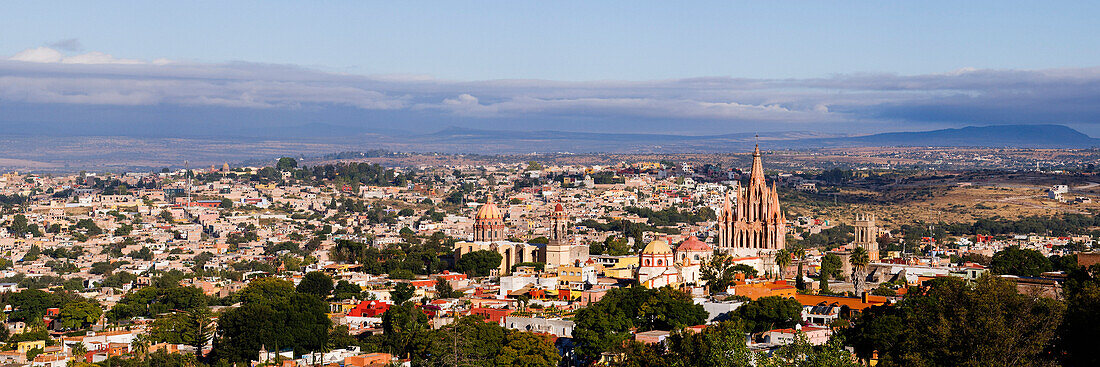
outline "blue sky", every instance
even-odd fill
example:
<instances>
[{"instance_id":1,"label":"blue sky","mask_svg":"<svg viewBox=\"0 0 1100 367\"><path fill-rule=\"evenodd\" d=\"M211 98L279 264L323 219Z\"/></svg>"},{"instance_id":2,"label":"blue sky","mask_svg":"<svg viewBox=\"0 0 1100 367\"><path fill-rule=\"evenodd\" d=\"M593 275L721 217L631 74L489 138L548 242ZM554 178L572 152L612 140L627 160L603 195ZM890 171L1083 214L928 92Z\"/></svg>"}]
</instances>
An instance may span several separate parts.
<instances>
[{"instance_id":1,"label":"blue sky","mask_svg":"<svg viewBox=\"0 0 1100 367\"><path fill-rule=\"evenodd\" d=\"M0 12L0 120L4 126L87 122L125 124L238 124L251 128L277 123L288 126L321 123L371 130L424 131L452 125L477 128L660 132L699 134L755 131L819 130L857 133L1012 123L1060 123L1100 136L1100 7L1100 2L925 1L905 2L755 1L751 2L585 1L382 2L340 1L55 2L21 1L5 3Z\"/></svg>"},{"instance_id":2,"label":"blue sky","mask_svg":"<svg viewBox=\"0 0 1100 367\"><path fill-rule=\"evenodd\" d=\"M468 2L398 1L372 2L350 1L208 1L186 2L138 1L52 2L6 2L0 29L0 53L7 54L65 39L78 39L84 48L127 58L189 60L205 62L242 61L301 65L325 70L366 74L424 74L446 79L475 80L507 78L533 78L559 80L645 80L707 76L762 78L822 77L837 73L874 72L909 74L937 73L963 68L1024 69L1095 66L1100 62L1100 2L923 1L905 2L873 1L851 2L804 1L694 2L557 1L553 2L503 1Z\"/></svg>"}]
</instances>

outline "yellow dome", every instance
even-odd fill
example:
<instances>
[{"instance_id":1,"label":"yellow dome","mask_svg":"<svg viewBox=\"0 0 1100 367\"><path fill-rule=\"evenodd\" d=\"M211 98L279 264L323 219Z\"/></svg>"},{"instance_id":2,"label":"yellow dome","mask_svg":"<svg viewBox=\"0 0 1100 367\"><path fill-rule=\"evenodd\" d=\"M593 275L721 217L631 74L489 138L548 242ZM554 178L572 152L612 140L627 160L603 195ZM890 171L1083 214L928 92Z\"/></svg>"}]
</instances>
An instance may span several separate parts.
<instances>
[{"instance_id":1,"label":"yellow dome","mask_svg":"<svg viewBox=\"0 0 1100 367\"><path fill-rule=\"evenodd\" d=\"M503 216L498 207L490 201L478 208L478 210L474 220L483 219L502 219Z\"/></svg>"},{"instance_id":2,"label":"yellow dome","mask_svg":"<svg viewBox=\"0 0 1100 367\"><path fill-rule=\"evenodd\" d=\"M666 241L662 240L654 240L647 245L644 249L642 253L645 254L671 254L672 250Z\"/></svg>"}]
</instances>

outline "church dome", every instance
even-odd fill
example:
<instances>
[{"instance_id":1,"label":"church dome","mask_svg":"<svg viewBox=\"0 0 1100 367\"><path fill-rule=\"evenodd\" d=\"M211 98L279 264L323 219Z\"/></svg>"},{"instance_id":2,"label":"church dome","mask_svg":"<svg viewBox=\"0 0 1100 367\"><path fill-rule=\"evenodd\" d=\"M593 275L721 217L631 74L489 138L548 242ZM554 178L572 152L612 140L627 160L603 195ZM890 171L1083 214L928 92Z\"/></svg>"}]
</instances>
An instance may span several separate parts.
<instances>
[{"instance_id":1,"label":"church dome","mask_svg":"<svg viewBox=\"0 0 1100 367\"><path fill-rule=\"evenodd\" d=\"M678 246L677 251L681 252L688 251L709 252L712 250L711 247L694 236L689 236L687 240L684 241Z\"/></svg>"},{"instance_id":2,"label":"church dome","mask_svg":"<svg viewBox=\"0 0 1100 367\"><path fill-rule=\"evenodd\" d=\"M667 241L663 240L654 240L647 245L642 252L642 254L670 254L673 252L669 246Z\"/></svg>"},{"instance_id":3,"label":"church dome","mask_svg":"<svg viewBox=\"0 0 1100 367\"><path fill-rule=\"evenodd\" d=\"M490 201L486 203L479 208L475 217L475 220L488 219L502 219L503 217L502 213L496 205Z\"/></svg>"}]
</instances>

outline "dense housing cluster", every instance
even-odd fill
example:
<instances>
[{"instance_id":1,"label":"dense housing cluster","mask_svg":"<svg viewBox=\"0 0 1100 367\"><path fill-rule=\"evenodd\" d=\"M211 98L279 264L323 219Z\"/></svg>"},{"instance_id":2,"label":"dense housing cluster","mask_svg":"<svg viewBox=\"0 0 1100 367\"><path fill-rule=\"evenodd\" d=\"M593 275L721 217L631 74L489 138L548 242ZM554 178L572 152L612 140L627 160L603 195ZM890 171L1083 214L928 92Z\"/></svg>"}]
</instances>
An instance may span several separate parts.
<instances>
[{"instance_id":1,"label":"dense housing cluster","mask_svg":"<svg viewBox=\"0 0 1100 367\"><path fill-rule=\"evenodd\" d=\"M872 210L814 217L806 191L841 187L856 174L766 172L758 149L748 170L645 161L607 165L553 165L536 162L479 165L386 167L371 163L339 161L305 167L286 157L267 167L217 167L120 174L83 172L64 176L12 173L1 176L0 295L6 318L0 364L45 366L82 365L390 365L854 365L871 361L882 365L1053 364L1089 365L1097 361L1083 341L1097 325L1090 317L1100 303L1099 255L1091 252L1100 222L1090 213L912 224L885 221ZM960 304L984 310L980 315L952 312Z\"/></svg>"}]
</instances>

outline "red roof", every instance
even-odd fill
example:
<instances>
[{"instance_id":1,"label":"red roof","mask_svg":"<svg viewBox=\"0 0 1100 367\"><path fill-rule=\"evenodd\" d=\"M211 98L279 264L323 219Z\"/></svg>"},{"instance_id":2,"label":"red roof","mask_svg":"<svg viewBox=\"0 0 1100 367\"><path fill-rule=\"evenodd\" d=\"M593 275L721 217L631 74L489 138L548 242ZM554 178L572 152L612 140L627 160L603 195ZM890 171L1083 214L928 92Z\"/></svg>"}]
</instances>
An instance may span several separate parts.
<instances>
[{"instance_id":1,"label":"red roof","mask_svg":"<svg viewBox=\"0 0 1100 367\"><path fill-rule=\"evenodd\" d=\"M381 315L389 309L390 305L376 300L364 301L348 312L348 316L361 317L376 317Z\"/></svg>"},{"instance_id":2,"label":"red roof","mask_svg":"<svg viewBox=\"0 0 1100 367\"><path fill-rule=\"evenodd\" d=\"M554 210L556 212L561 212L563 211L563 207L560 202L556 204Z\"/></svg>"},{"instance_id":3,"label":"red roof","mask_svg":"<svg viewBox=\"0 0 1100 367\"><path fill-rule=\"evenodd\" d=\"M435 287L436 282L435 280L432 280L428 279L430 280L417 280L409 281L409 284L417 288Z\"/></svg>"},{"instance_id":4,"label":"red roof","mask_svg":"<svg viewBox=\"0 0 1100 367\"><path fill-rule=\"evenodd\" d=\"M711 247L694 236L689 236L688 239L681 243L677 249L677 251L703 251L708 252L712 250Z\"/></svg>"}]
</instances>

